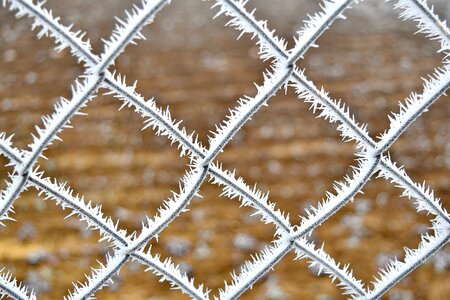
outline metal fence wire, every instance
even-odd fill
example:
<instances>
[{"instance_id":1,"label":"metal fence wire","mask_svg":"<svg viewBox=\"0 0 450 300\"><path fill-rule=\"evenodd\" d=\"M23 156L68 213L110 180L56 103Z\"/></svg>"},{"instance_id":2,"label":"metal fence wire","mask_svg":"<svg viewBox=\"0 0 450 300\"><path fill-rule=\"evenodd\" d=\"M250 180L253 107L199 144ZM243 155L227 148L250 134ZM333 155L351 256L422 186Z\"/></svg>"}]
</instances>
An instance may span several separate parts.
<instances>
[{"instance_id":1,"label":"metal fence wire","mask_svg":"<svg viewBox=\"0 0 450 300\"><path fill-rule=\"evenodd\" d=\"M43 3L29 0L3 0L3 5L20 17L24 16L34 19L33 28L38 28L38 37L49 36L55 40L57 50L68 48L84 67L84 74L72 85L72 99L61 99L56 105L53 113L42 118L43 124L33 136L33 141L27 150L13 147L11 136L0 134L0 151L14 167L6 189L1 192L0 207L0 221L5 225L13 216L12 206L25 188L32 187L64 208L68 208L93 230L98 230L103 238L110 242L115 251L106 258L107 263L92 271L85 283L77 283L67 299L85 299L94 297L96 291L109 284L111 279L129 260L137 261L184 293L195 299L210 299L210 291L202 285L197 285L169 260L162 261L157 253L144 251L144 247L184 211L207 177L213 183L222 187L225 195L257 210L263 222L274 224L277 229L273 243L245 264L240 272L214 296L221 299L236 299L281 261L288 252L295 251L298 257L307 259L325 273L352 299L378 299L448 242L450 237L450 216L427 185L414 182L403 169L391 160L387 152L400 135L450 87L450 65L447 57L425 82L421 94L413 93L401 103L398 112L390 116L390 127L377 139L370 137L365 125L357 122L344 102L331 99L325 90L317 88L296 65L321 34L357 0L324 0L320 11L308 18L295 38L295 46L288 50L285 41L277 37L264 21L257 20L253 12L246 10L247 0L213 0L217 15L226 15L229 19L228 25L243 33L248 33L258 40L260 59L271 61L271 68L265 71L263 84L257 88L257 95L242 97L223 122L218 124L206 147L171 118L170 112L157 106L155 100L146 100L136 92L136 85L128 85L123 77L111 67L127 45L143 38L140 31L171 1L167 0L145 0L138 6L132 7L125 20L119 20L110 38L104 41L104 52L99 55L93 53L84 33L62 23ZM164 135L177 146L181 154L190 158L189 169L180 181L180 190L170 199L166 199L156 215L148 219L139 234L129 234L114 224L110 217L104 215L100 206L95 206L73 193L71 188L55 179L46 177L35 163L45 150L86 103L94 99L99 90L107 90L126 106L132 107L158 135ZM356 141L358 148L358 165L351 174L335 185L335 191L309 211L299 224L291 224L287 214L277 209L264 193L249 186L233 172L223 169L216 157L241 128L281 88L294 88L299 98L310 104L312 112L332 123L338 123L337 129L344 140ZM367 287L353 275L348 265L342 265L308 239L311 232L348 203L375 174L388 180L400 188L418 210L432 214L433 234L423 234L419 245L414 250L406 249L403 261L392 260L379 273L373 288ZM447 54L450 49L450 32L445 22L441 21L425 0L400 0L394 4L403 18L415 21L419 30L429 37L440 41L441 51ZM4 268L0 277L0 294L15 299L35 299L36 295Z\"/></svg>"}]
</instances>

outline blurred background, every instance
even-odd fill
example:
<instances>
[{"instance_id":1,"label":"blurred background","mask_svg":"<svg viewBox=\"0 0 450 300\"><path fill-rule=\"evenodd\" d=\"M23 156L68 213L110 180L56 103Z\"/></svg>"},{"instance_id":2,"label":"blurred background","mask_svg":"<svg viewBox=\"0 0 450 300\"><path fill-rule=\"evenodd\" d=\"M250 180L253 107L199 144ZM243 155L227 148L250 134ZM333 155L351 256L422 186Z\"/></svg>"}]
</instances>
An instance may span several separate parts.
<instances>
[{"instance_id":1,"label":"blurred background","mask_svg":"<svg viewBox=\"0 0 450 300\"><path fill-rule=\"evenodd\" d=\"M138 91L146 98L155 97L158 106L169 106L173 117L183 122L189 132L195 131L206 146L208 135L243 95L255 96L254 82L262 84L262 71L270 65L259 60L254 40L247 35L236 41L239 32L223 26L229 20L223 16L213 20L212 1L172 1L143 32L148 39L130 47L116 60L115 69L126 75L129 83L138 80ZM117 111L122 103L109 96L99 95L82 110L88 115L73 117L72 127L59 135L64 142L56 142L44 153L49 160L38 160L46 175L65 181L78 193L103 206L104 212L129 231L140 230L144 218L155 214L162 201L178 190L178 181L187 169L188 158L180 158L176 147L149 129L142 131L143 119L128 107ZM422 78L441 65L444 55L436 53L440 45L415 32L414 22L400 22L390 2L367 0L346 11L347 20L337 20L298 64L317 86L323 86L334 99L343 99L350 107L358 122L367 123L370 134L374 138L388 127L388 112L398 111L398 102L413 92L422 92ZM255 182L262 191L270 191L270 198L298 224L305 207L316 204L355 164L355 144L342 142L335 127L316 117L291 89L286 94L279 92L239 133L218 157L226 169L236 169L251 187ZM7 222L6 227L0 227L0 267L6 267L44 299L61 299L76 281L84 282L85 276L111 249L107 243L98 243L99 233L90 231L75 217L63 219L68 213L30 188L14 204L16 222ZM204 182L200 191L203 198L195 198L188 209L162 233L152 249L165 257L172 257L188 275L212 289L213 294L231 278L230 273L272 241L275 230L273 225L264 225L237 201L221 197L221 188ZM84 71L66 49L59 54L53 50L54 42L48 38L37 39L30 29L32 21L26 18L16 20L13 13L2 7L0 11L0 131L15 134L14 146L26 149L42 115L50 114L59 96L70 98L70 85ZM403 246L417 248L422 233L430 231L430 216L415 212L410 200L400 197L402 191L384 180L373 178L355 199L314 231L311 238L341 263L350 263L355 275L370 286L374 274L391 258L403 259ZM414 181L429 183L448 211L450 188L450 106L448 97L442 97L402 135L389 151L393 159L403 165ZM242 299L345 299L327 276L316 277L316 272L290 252L275 269L244 295ZM102 51L101 38L108 38L115 23L113 16L124 17L124 9L131 7L133 1L48 0L46 5L67 24L74 23L74 28L86 31L97 54ZM445 247L388 293L383 299L447 299L450 294L450 247ZM114 284L97 293L98 299L188 299L178 291L173 291L138 263L128 263L114 280ZM318 10L318 0L251 0L247 8L257 7L256 18L268 20L268 25L293 46L293 37L307 15ZM450 4L445 0L431 2L442 19L450 19ZM0 188L4 189L11 167L0 167ZM7 165L7 160L0 156L0 165Z\"/></svg>"}]
</instances>

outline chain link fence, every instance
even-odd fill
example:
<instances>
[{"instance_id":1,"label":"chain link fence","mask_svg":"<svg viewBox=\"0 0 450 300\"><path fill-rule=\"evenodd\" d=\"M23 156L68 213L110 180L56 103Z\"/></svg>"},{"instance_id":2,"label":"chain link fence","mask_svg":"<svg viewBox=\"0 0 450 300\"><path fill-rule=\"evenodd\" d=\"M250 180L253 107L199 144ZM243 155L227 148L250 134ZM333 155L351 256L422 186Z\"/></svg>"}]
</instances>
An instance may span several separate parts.
<instances>
[{"instance_id":1,"label":"chain link fence","mask_svg":"<svg viewBox=\"0 0 450 300\"><path fill-rule=\"evenodd\" d=\"M143 40L142 29L167 7L170 1L145 1L130 9L125 20L119 20L111 36L104 40L102 53L98 56L83 32L65 25L46 8L46 4L23 0L4 1L4 5L19 17L24 16L30 17L39 37L50 36L56 41L58 51L67 47L84 68L84 73L75 80L70 99L61 98L56 104L53 113L43 117L27 149L20 149L13 145L12 136L4 133L0 136L0 151L14 168L1 195L0 219L6 228L14 216L12 206L25 189L33 187L45 198L54 202L88 224L89 230L98 231L102 240L108 241L113 250L108 252L105 262L91 272L84 283L77 283L68 296L71 300L94 297L97 291L110 284L122 267L133 262L138 262L175 288L195 299L209 299L212 294L209 289L185 274L186 270L147 247L177 218L182 216L199 194L199 190L207 181L220 187L223 194L244 206L252 208L261 221L276 227L274 240L242 265L232 279L216 295L221 299L235 299L241 296L285 258L288 253L294 252L297 259L307 259L311 269L328 275L344 294L353 299L379 299L392 288L448 242L450 235L450 216L429 185L416 183L401 166L392 160L388 152L403 133L446 92L450 83L450 71L446 58L424 82L422 93L412 93L401 103L397 112L390 115L388 128L376 138L372 137L364 123L359 123L344 100L333 100L323 88L319 88L307 76L308 69L302 70L297 65L324 32L352 6L361 5L348 0L324 1L315 14L311 14L296 35L290 46L249 9L247 1L214 1L214 8L218 17L225 18L228 26L253 37L258 47L257 54L262 60L270 62L270 66L264 71L263 80L253 95L242 97L224 120L216 125L207 141L181 126L171 115L171 111L158 105L156 99L146 99L138 93L136 84L130 84L113 66L128 45ZM37 166L37 161L70 123L71 118L76 115L90 102L94 102L99 91L112 95L125 107L130 107L144 119L145 128L150 128L174 144L182 156L188 158L187 170L179 181L179 190L166 199L154 215L145 217L139 231L130 233L120 227L100 206L86 200L61 180L51 178ZM225 169L218 157L246 123L255 117L275 94L282 92L290 90L310 106L310 112L334 125L344 141L355 141L357 163L341 180L334 183L333 192L327 192L325 199L308 206L300 222L292 222L288 212L277 207L278 201L256 187L252 187L233 170ZM417 209L431 215L432 232L423 233L419 244L412 250L405 248L402 260L390 259L380 271L373 285L369 287L354 275L349 265L341 264L312 239L314 230L353 200L374 177L381 177L398 187ZM424 0L404 0L395 4L402 18L415 21L419 30L440 43L440 52L447 53L450 46L450 31ZM13 276L9 270L3 269L0 285L3 294L15 299L35 299L35 294ZM212 59L203 61L208 68L220 67L219 61ZM365 13L379 7L389 7L390 3L371 5ZM97 164L114 163L111 158ZM195 48L195 42L191 39L185 40ZM180 247L181 242L176 240L173 247ZM197 20L200 29L204 24L203 20ZM337 150L332 147L328 151L332 153ZM352 224L355 230L360 224ZM275 141L278 133L273 134Z\"/></svg>"}]
</instances>

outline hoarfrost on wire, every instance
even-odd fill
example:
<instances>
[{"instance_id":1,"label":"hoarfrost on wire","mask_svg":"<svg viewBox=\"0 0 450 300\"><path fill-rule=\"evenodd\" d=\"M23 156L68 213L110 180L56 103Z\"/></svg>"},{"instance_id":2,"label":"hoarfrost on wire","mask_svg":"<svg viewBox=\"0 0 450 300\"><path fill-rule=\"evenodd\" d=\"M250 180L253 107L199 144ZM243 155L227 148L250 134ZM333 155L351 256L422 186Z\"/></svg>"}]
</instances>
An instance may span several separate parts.
<instances>
[{"instance_id":1,"label":"hoarfrost on wire","mask_svg":"<svg viewBox=\"0 0 450 300\"><path fill-rule=\"evenodd\" d=\"M3 6L11 10L18 18L26 16L31 18L38 37L48 36L54 39L58 52L67 47L85 68L84 74L73 83L71 100L62 98L56 105L53 115L42 117L42 127L37 127L29 148L23 150L14 148L12 137L0 132L0 151L15 169L0 196L0 224L4 226L13 218L13 205L23 190L33 187L47 199L52 200L88 224L90 229L99 231L103 239L111 243L115 251L107 256L105 264L101 264L87 276L87 282L75 284L66 299L85 299L95 297L95 292L111 282L126 262L133 261L145 265L147 269L194 299L209 299L209 290L202 285L198 286L169 259L161 261L160 254L142 250L176 218L183 213L205 180L222 187L224 195L254 209L263 222L274 224L277 228L274 241L242 266L239 274L233 274L232 282L226 284L215 298L226 299L238 298L271 269L290 251L295 251L298 259L307 259L316 273L326 273L351 299L378 299L398 282L448 242L450 238L450 216L428 185L415 183L402 167L398 167L386 152L402 133L450 87L450 64L447 59L424 81L423 92L419 94L413 93L400 104L399 112L390 114L390 127L375 140L369 136L366 124L359 124L344 101L331 99L324 89L316 87L295 64L338 17L344 19L345 10L363 1L340 0L323 0L318 13L309 16L297 33L294 47L288 49L285 41L277 36L264 20L257 20L253 11L248 11L246 7L248 0L215 0L213 6L217 16L224 15L229 18L227 25L257 40L260 59L272 61L272 65L264 74L264 82L257 86L256 96L243 96L235 107L209 138L209 147L202 146L194 133L190 133L171 117L170 110L158 107L155 99L144 99L136 90L137 84L128 85L125 77L112 69L115 60L129 44L144 38L141 32L170 1L166 0L145 0L138 6L133 6L125 20L119 20L110 38L104 41L104 51L101 55L94 54L84 32L73 30L73 26L63 25L42 2L27 0L3 0ZM113 95L125 106L133 107L144 120L145 128L152 128L156 134L166 136L180 151L180 155L190 157L189 169L179 182L179 191L164 201L157 214L144 220L140 233L128 233L103 214L101 206L96 206L75 193L67 184L46 176L35 163L60 132L69 126L70 119L80 111L101 90ZM245 123L281 89L293 87L299 98L309 104L312 112L331 123L338 123L338 129L344 141L354 140L358 145L358 164L352 168L353 172L334 184L334 192L326 192L326 199L308 208L299 225L291 224L288 214L275 207L275 202L255 186L251 187L233 171L225 170L215 159ZM355 197L374 174L396 184L417 208L434 216L433 223L434 235L424 234L417 249L405 249L404 261L392 260L381 270L372 287L367 287L356 278L348 265L343 266L309 239L311 232ZM415 21L420 32L440 42L440 51L448 55L450 44L450 32L445 22L440 20L425 0L399 0L393 4L401 18ZM0 296L8 296L14 299L36 299L35 295L3 268L0 272Z\"/></svg>"}]
</instances>

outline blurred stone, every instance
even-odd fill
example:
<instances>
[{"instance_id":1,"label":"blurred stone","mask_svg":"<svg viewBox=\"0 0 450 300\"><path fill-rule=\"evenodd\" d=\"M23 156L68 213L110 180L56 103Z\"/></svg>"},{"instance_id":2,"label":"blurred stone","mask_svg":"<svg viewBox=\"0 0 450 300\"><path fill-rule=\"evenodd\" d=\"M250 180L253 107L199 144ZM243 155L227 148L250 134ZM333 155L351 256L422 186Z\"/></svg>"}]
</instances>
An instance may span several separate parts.
<instances>
[{"instance_id":1,"label":"blurred stone","mask_svg":"<svg viewBox=\"0 0 450 300\"><path fill-rule=\"evenodd\" d=\"M17 52L13 49L8 49L4 51L3 56L3 60L6 62L12 62L16 59L17 55Z\"/></svg>"},{"instance_id":2,"label":"blurred stone","mask_svg":"<svg viewBox=\"0 0 450 300\"><path fill-rule=\"evenodd\" d=\"M192 243L188 240L183 238L177 237L170 237L166 243L165 242L165 247L166 251L171 255L169 256L178 257L184 256L186 255L191 251L192 247Z\"/></svg>"},{"instance_id":3,"label":"blurred stone","mask_svg":"<svg viewBox=\"0 0 450 300\"><path fill-rule=\"evenodd\" d=\"M205 209L199 208L201 209L195 209L191 211L191 216L193 221L196 222L202 222L204 220L206 213Z\"/></svg>"},{"instance_id":4,"label":"blurred stone","mask_svg":"<svg viewBox=\"0 0 450 300\"><path fill-rule=\"evenodd\" d=\"M34 204L34 208L39 212L41 212L45 210L46 206L47 206L46 201L41 201L43 200L39 198L35 198L33 204Z\"/></svg>"},{"instance_id":5,"label":"blurred stone","mask_svg":"<svg viewBox=\"0 0 450 300\"><path fill-rule=\"evenodd\" d=\"M29 71L31 72L28 72L25 76L25 82L30 85L34 84L37 81L38 77L37 73L33 72Z\"/></svg>"},{"instance_id":6,"label":"blurred stone","mask_svg":"<svg viewBox=\"0 0 450 300\"><path fill-rule=\"evenodd\" d=\"M198 235L199 239L203 241L207 241L210 240L214 233L213 231L209 230L200 230L198 233Z\"/></svg>"},{"instance_id":7,"label":"blurred stone","mask_svg":"<svg viewBox=\"0 0 450 300\"><path fill-rule=\"evenodd\" d=\"M403 290L393 289L390 294L389 299L390 300L414 300L414 296L412 292L408 290Z\"/></svg>"},{"instance_id":8,"label":"blurred stone","mask_svg":"<svg viewBox=\"0 0 450 300\"><path fill-rule=\"evenodd\" d=\"M246 224L252 224L260 222L261 218L261 216L260 214L256 214L252 213L253 214L244 213L242 214L241 215L241 220Z\"/></svg>"},{"instance_id":9,"label":"blurred stone","mask_svg":"<svg viewBox=\"0 0 450 300\"><path fill-rule=\"evenodd\" d=\"M376 202L379 206L383 206L387 203L388 199L388 197L387 193L383 192L382 192L378 194L376 198Z\"/></svg>"},{"instance_id":10,"label":"blurred stone","mask_svg":"<svg viewBox=\"0 0 450 300\"><path fill-rule=\"evenodd\" d=\"M112 281L112 284L110 281L108 285L107 284L107 289L114 292L118 291L122 285L122 280L119 276L115 275L111 277Z\"/></svg>"},{"instance_id":11,"label":"blurred stone","mask_svg":"<svg viewBox=\"0 0 450 300\"><path fill-rule=\"evenodd\" d=\"M270 160L266 165L266 167L270 174L275 175L279 175L282 171L283 170L282 166L280 162L276 160Z\"/></svg>"},{"instance_id":12,"label":"blurred stone","mask_svg":"<svg viewBox=\"0 0 450 300\"><path fill-rule=\"evenodd\" d=\"M194 254L195 258L200 259L204 259L210 256L211 250L207 243L203 241L201 241L195 249Z\"/></svg>"},{"instance_id":13,"label":"blurred stone","mask_svg":"<svg viewBox=\"0 0 450 300\"><path fill-rule=\"evenodd\" d=\"M17 231L16 234L16 238L21 241L32 239L37 235L37 230L33 224L34 223L29 222L25 222Z\"/></svg>"},{"instance_id":14,"label":"blurred stone","mask_svg":"<svg viewBox=\"0 0 450 300\"><path fill-rule=\"evenodd\" d=\"M132 219L134 219L134 213L130 210L126 208L118 206L114 210L114 214L116 218L120 220L125 221Z\"/></svg>"},{"instance_id":15,"label":"blurred stone","mask_svg":"<svg viewBox=\"0 0 450 300\"><path fill-rule=\"evenodd\" d=\"M389 262L394 260L399 257L399 253L393 252L395 253L384 253L380 252L376 257L377 266L379 269L382 268L386 267L386 266Z\"/></svg>"},{"instance_id":16,"label":"blurred stone","mask_svg":"<svg viewBox=\"0 0 450 300\"><path fill-rule=\"evenodd\" d=\"M316 296L316 300L331 300L333 299L332 296L331 296L327 294L320 294Z\"/></svg>"},{"instance_id":17,"label":"blurred stone","mask_svg":"<svg viewBox=\"0 0 450 300\"><path fill-rule=\"evenodd\" d=\"M315 264L311 265L311 263L308 267L309 272L314 275L317 276L325 276L324 270L323 269L321 270L319 265L317 264Z\"/></svg>"},{"instance_id":18,"label":"blurred stone","mask_svg":"<svg viewBox=\"0 0 450 300\"><path fill-rule=\"evenodd\" d=\"M364 214L368 212L371 208L372 206L371 202L367 199L359 199L355 200L355 211L359 214Z\"/></svg>"},{"instance_id":19,"label":"blurred stone","mask_svg":"<svg viewBox=\"0 0 450 300\"><path fill-rule=\"evenodd\" d=\"M361 238L367 235L368 229L364 226L363 217L360 215L344 215L341 219L341 224L348 227L349 228L351 232L351 236Z\"/></svg>"},{"instance_id":20,"label":"blurred stone","mask_svg":"<svg viewBox=\"0 0 450 300\"><path fill-rule=\"evenodd\" d=\"M79 230L79 232L81 236L82 237L86 239L90 237L92 235L92 231L88 229L85 225L80 223Z\"/></svg>"},{"instance_id":21,"label":"blurred stone","mask_svg":"<svg viewBox=\"0 0 450 300\"><path fill-rule=\"evenodd\" d=\"M352 235L346 240L346 244L348 248L355 248L359 246L361 241L361 239L357 236Z\"/></svg>"},{"instance_id":22,"label":"blurred stone","mask_svg":"<svg viewBox=\"0 0 450 300\"><path fill-rule=\"evenodd\" d=\"M270 275L264 285L265 291L265 295L266 299L271 300L286 300L291 299L291 298L288 293L283 290L279 284L279 280L277 276L273 275Z\"/></svg>"},{"instance_id":23,"label":"blurred stone","mask_svg":"<svg viewBox=\"0 0 450 300\"><path fill-rule=\"evenodd\" d=\"M233 245L237 250L242 251L254 251L258 249L258 241L253 237L247 234L238 233L233 239Z\"/></svg>"},{"instance_id":24,"label":"blurred stone","mask_svg":"<svg viewBox=\"0 0 450 300\"><path fill-rule=\"evenodd\" d=\"M52 285L49 281L50 278L47 278L49 274L44 274L47 272L37 271L28 271L26 277L24 281L24 284L30 289L31 289L37 294L48 292L52 289Z\"/></svg>"},{"instance_id":25,"label":"blurred stone","mask_svg":"<svg viewBox=\"0 0 450 300\"><path fill-rule=\"evenodd\" d=\"M5 99L1 99L0 106L0 107L2 110L2 111L6 112L10 110L13 110L15 105L15 100L10 98L3 98Z\"/></svg>"},{"instance_id":26,"label":"blurred stone","mask_svg":"<svg viewBox=\"0 0 450 300\"><path fill-rule=\"evenodd\" d=\"M32 265L37 264L46 260L48 256L48 252L46 250L42 249L37 249L39 250L32 251L27 257L27 263L32 264Z\"/></svg>"},{"instance_id":27,"label":"blurred stone","mask_svg":"<svg viewBox=\"0 0 450 300\"><path fill-rule=\"evenodd\" d=\"M413 229L416 234L420 236L420 235L424 234L429 230L429 226L428 226L424 224L417 224L415 225L414 225Z\"/></svg>"},{"instance_id":28,"label":"blurred stone","mask_svg":"<svg viewBox=\"0 0 450 300\"><path fill-rule=\"evenodd\" d=\"M191 277L194 275L193 272L193 266L190 264L186 262L182 262L178 264L181 275L182 274L186 274L186 276Z\"/></svg>"},{"instance_id":29,"label":"blurred stone","mask_svg":"<svg viewBox=\"0 0 450 300\"><path fill-rule=\"evenodd\" d=\"M131 273L135 273L143 271L142 270L143 265L140 262L132 260L127 263L127 266Z\"/></svg>"},{"instance_id":30,"label":"blurred stone","mask_svg":"<svg viewBox=\"0 0 450 300\"><path fill-rule=\"evenodd\" d=\"M450 249L447 248L437 252L432 258L433 262L434 270L435 273L443 273L450 269Z\"/></svg>"},{"instance_id":31,"label":"blurred stone","mask_svg":"<svg viewBox=\"0 0 450 300\"><path fill-rule=\"evenodd\" d=\"M259 134L262 138L267 139L271 139L275 134L275 129L273 127L267 126L261 126L259 130Z\"/></svg>"}]
</instances>

